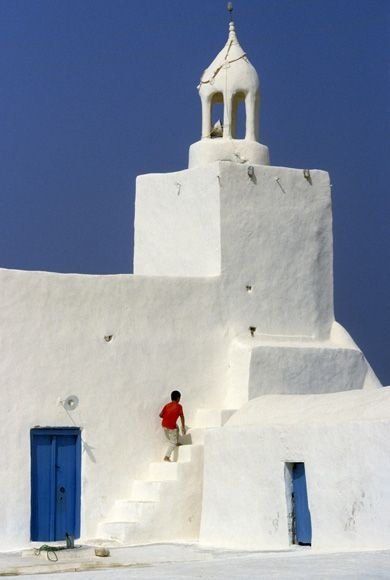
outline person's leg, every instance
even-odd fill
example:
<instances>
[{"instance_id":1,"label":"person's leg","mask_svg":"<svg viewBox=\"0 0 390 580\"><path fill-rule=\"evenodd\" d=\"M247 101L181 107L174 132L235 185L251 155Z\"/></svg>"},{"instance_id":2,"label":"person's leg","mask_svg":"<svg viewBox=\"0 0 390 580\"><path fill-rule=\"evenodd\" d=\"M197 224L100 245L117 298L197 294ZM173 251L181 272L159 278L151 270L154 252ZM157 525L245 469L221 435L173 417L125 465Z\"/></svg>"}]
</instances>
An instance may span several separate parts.
<instances>
[{"instance_id":1,"label":"person's leg","mask_svg":"<svg viewBox=\"0 0 390 580\"><path fill-rule=\"evenodd\" d=\"M169 444L166 452L164 458L165 461L170 461L170 458L174 450L178 443L178 431L177 429L173 430L165 428L164 427L164 432L169 442Z\"/></svg>"}]
</instances>

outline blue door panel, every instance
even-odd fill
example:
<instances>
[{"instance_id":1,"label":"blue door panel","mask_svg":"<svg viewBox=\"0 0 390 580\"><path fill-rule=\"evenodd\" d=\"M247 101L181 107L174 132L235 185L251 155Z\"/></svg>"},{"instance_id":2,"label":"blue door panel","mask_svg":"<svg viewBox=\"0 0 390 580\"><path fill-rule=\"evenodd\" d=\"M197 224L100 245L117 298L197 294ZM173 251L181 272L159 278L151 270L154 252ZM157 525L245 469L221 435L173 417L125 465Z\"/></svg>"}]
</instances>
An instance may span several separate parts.
<instances>
[{"instance_id":1,"label":"blue door panel","mask_svg":"<svg viewBox=\"0 0 390 580\"><path fill-rule=\"evenodd\" d=\"M81 439L79 429L71 428L63 428L47 429L37 428L31 430L31 541L44 541L63 540L66 533L78 538L80 534L80 472L81 466L80 443Z\"/></svg>"},{"instance_id":2,"label":"blue door panel","mask_svg":"<svg viewBox=\"0 0 390 580\"><path fill-rule=\"evenodd\" d=\"M68 533L76 536L76 469L70 470L69 465L76 466L76 436L68 436L66 437L57 437L56 483L56 510L55 533L57 538L65 539L65 534Z\"/></svg>"},{"instance_id":3,"label":"blue door panel","mask_svg":"<svg viewBox=\"0 0 390 580\"><path fill-rule=\"evenodd\" d=\"M311 518L309 509L307 491L305 471L305 467L304 463L295 463L293 467L293 481L294 503L295 514L296 536L296 542L302 544L311 544L312 533L311 524Z\"/></svg>"},{"instance_id":4,"label":"blue door panel","mask_svg":"<svg viewBox=\"0 0 390 580\"><path fill-rule=\"evenodd\" d=\"M50 537L50 517L49 519L51 488L52 484L50 474L50 469L52 453L52 440L50 436L41 436L39 439L39 444L32 447L32 466L39 466L39 471L47 473L47 477L39 477L39 473L37 469L32 469L32 488L34 492L32 495L32 508L31 531L32 537L39 539L42 537Z\"/></svg>"}]
</instances>

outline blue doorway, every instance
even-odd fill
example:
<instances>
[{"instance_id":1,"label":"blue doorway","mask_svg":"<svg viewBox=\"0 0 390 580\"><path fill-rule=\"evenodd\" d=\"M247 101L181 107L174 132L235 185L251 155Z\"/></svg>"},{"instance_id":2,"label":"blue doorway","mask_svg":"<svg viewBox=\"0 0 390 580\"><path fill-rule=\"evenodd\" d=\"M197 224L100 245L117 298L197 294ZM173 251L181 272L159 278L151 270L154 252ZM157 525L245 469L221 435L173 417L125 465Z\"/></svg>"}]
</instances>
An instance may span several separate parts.
<instances>
[{"instance_id":1,"label":"blue doorway","mask_svg":"<svg viewBox=\"0 0 390 580\"><path fill-rule=\"evenodd\" d=\"M51 541L64 540L66 533L76 538L80 536L81 448L81 434L79 428L35 428L30 431L31 437L31 541Z\"/></svg>"},{"instance_id":2,"label":"blue doorway","mask_svg":"<svg viewBox=\"0 0 390 580\"><path fill-rule=\"evenodd\" d=\"M307 488L306 482L305 467L304 463L294 463L292 469L293 502L293 506L295 523L295 542L300 545L311 545L312 538L311 519L308 501Z\"/></svg>"}]
</instances>

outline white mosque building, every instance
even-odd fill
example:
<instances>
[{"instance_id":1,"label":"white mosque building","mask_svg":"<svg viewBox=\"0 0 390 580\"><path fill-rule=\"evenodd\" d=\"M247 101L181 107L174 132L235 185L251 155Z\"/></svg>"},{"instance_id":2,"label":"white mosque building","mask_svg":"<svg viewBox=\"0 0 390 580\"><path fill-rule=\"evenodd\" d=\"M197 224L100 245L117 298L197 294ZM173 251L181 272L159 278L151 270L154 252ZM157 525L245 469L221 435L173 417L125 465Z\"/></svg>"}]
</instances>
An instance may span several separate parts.
<instances>
[{"instance_id":1,"label":"white mosque building","mask_svg":"<svg viewBox=\"0 0 390 580\"><path fill-rule=\"evenodd\" d=\"M364 356L345 329L334 320L332 258L332 216L329 177L325 171L270 166L268 148L258 142L259 78L237 38L232 21L227 43L202 76L199 87L202 106L202 139L190 147L189 168L175 173L140 175L136 189L134 275L98 276L0 270L0 372L2 388L2 452L0 456L0 540L3 551L64 539L66 533L85 542L98 540L117 545L162 541L198 541L202 545L258 550L287 549L293 544L310 544L318 550L380 549L390 546L390 389L383 389ZM181 390L189 431L173 463L161 462L165 445L157 414L174 387ZM245 138L236 139L237 108L242 100L246 108ZM212 126L214 104L223 103L223 123Z\"/></svg>"}]
</instances>

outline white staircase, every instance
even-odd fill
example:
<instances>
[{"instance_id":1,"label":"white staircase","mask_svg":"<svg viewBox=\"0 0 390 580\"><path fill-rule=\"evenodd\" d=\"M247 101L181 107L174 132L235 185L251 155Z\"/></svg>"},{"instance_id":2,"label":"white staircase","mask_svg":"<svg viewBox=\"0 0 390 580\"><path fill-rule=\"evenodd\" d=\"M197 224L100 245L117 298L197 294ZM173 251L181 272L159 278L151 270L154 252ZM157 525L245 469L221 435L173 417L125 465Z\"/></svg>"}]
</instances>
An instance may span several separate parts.
<instances>
[{"instance_id":1,"label":"white staircase","mask_svg":"<svg viewBox=\"0 0 390 580\"><path fill-rule=\"evenodd\" d=\"M174 455L175 462L154 462L150 464L146 479L133 481L130 498L115 501L106 521L99 524L98 529L99 543L119 543L123 545L130 545L160 541L187 540L194 540L198 538L201 512L203 463L203 444L206 431L222 426L235 411L224 409L199 409L196 414L194 424L183 439L184 444L176 448Z\"/></svg>"},{"instance_id":2,"label":"white staircase","mask_svg":"<svg viewBox=\"0 0 390 580\"><path fill-rule=\"evenodd\" d=\"M203 445L205 437L209 430L223 426L230 417L237 409L204 409L198 409L196 413L193 425L184 439L186 444L199 445Z\"/></svg>"}]
</instances>

